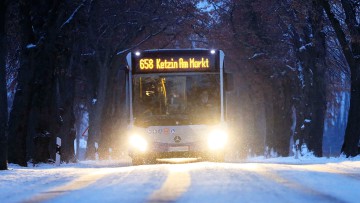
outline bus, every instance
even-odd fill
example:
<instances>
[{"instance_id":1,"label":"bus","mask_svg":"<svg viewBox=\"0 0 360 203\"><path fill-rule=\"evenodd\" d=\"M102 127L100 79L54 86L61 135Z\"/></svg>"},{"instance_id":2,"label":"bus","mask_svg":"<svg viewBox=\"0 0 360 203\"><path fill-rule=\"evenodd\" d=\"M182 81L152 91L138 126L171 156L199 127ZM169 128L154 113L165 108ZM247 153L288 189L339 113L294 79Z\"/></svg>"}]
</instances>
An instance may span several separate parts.
<instances>
[{"instance_id":1,"label":"bus","mask_svg":"<svg viewBox=\"0 0 360 203\"><path fill-rule=\"evenodd\" d=\"M131 52L126 56L128 72L127 77L128 106L129 110L129 127L128 131L129 147L128 153L132 160L133 165L137 165L149 163L156 163L158 159L183 157L194 158L211 161L223 161L228 138L228 128L225 118L225 93L224 52L220 50L198 49L162 49L160 50L150 50Z\"/></svg>"}]
</instances>

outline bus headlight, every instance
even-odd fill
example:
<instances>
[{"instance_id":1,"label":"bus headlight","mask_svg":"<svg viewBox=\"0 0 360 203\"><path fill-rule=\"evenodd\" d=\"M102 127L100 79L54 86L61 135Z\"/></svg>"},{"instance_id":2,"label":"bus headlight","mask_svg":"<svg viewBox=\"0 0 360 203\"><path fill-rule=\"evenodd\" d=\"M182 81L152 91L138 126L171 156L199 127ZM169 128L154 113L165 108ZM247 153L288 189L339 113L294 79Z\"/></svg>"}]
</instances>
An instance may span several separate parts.
<instances>
[{"instance_id":1,"label":"bus headlight","mask_svg":"<svg viewBox=\"0 0 360 203\"><path fill-rule=\"evenodd\" d=\"M132 147L142 152L145 152L147 149L148 145L147 141L143 137L136 134L132 135L131 135L129 139L129 142Z\"/></svg>"},{"instance_id":2,"label":"bus headlight","mask_svg":"<svg viewBox=\"0 0 360 203\"><path fill-rule=\"evenodd\" d=\"M228 137L227 132L223 130L215 130L209 134L208 141L208 147L213 150L216 150L224 148L225 144L226 145Z\"/></svg>"}]
</instances>

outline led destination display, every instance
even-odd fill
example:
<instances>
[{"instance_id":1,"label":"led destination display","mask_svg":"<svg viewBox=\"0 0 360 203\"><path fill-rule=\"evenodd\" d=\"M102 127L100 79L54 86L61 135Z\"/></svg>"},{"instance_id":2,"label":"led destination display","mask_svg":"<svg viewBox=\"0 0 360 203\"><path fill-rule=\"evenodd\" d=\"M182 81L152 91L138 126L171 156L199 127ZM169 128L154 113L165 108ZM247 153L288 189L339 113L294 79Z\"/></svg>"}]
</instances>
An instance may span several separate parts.
<instances>
[{"instance_id":1,"label":"led destination display","mask_svg":"<svg viewBox=\"0 0 360 203\"><path fill-rule=\"evenodd\" d=\"M209 58L202 58L198 60L194 58L190 58L186 59L182 58L178 58L178 60L174 60L174 58L168 59L154 58L156 59L142 58L144 59L140 59L139 64L141 70L148 69L161 69L159 70L166 69L197 69L201 68L204 69L208 69L210 68L209 63Z\"/></svg>"},{"instance_id":2,"label":"led destination display","mask_svg":"<svg viewBox=\"0 0 360 203\"><path fill-rule=\"evenodd\" d=\"M185 52L183 51L180 52L173 49L172 51L161 53L155 51L151 51L139 53L133 55L134 71L136 73L146 73L169 72L209 72L214 71L217 69L215 57L216 53L211 53L207 50L189 50Z\"/></svg>"}]
</instances>

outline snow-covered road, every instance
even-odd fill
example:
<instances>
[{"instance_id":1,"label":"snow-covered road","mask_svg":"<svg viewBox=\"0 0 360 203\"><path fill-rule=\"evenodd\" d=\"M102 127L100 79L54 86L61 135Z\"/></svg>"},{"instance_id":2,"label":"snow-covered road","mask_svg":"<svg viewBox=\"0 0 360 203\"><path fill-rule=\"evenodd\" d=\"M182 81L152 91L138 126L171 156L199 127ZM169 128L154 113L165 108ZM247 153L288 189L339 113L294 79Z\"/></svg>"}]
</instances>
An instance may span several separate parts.
<instances>
[{"instance_id":1,"label":"snow-covered road","mask_svg":"<svg viewBox=\"0 0 360 203\"><path fill-rule=\"evenodd\" d=\"M360 202L360 160L334 161L327 163L312 162L308 163L257 163L253 162L231 163L218 163L204 162L173 164L164 164L137 166L128 166L128 164L113 161L109 162L83 162L76 164L69 164L58 167L47 165L36 167L22 168L14 165L10 165L11 170L5 171L0 171L0 202L119 202Z\"/></svg>"}]
</instances>

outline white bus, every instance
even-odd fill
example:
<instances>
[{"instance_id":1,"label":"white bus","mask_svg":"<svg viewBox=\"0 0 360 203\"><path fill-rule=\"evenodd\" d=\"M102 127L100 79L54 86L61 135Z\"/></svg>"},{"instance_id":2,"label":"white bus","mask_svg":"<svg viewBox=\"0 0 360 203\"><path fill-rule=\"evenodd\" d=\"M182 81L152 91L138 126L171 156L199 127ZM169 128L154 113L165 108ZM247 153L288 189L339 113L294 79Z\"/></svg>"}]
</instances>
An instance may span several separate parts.
<instances>
[{"instance_id":1,"label":"white bus","mask_svg":"<svg viewBox=\"0 0 360 203\"><path fill-rule=\"evenodd\" d=\"M128 135L129 141L129 155L132 159L133 165L152 163L161 158L189 157L213 161L223 161L228 137L228 132L225 114L224 61L224 53L220 50L196 49L168 49L164 50L149 50L127 54L128 73L128 103L130 119Z\"/></svg>"}]
</instances>

